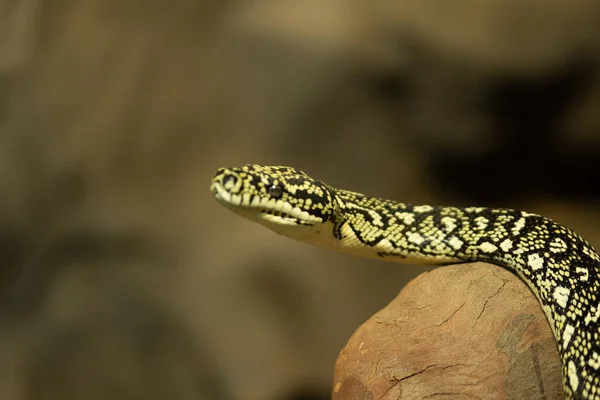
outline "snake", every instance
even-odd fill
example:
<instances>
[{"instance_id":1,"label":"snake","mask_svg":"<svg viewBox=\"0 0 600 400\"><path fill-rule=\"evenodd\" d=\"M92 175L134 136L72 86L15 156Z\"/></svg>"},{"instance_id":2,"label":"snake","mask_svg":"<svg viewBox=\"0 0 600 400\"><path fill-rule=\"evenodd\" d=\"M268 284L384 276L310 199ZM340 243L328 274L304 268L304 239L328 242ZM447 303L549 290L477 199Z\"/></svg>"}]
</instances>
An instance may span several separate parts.
<instances>
[{"instance_id":1,"label":"snake","mask_svg":"<svg viewBox=\"0 0 600 400\"><path fill-rule=\"evenodd\" d=\"M446 265L479 261L491 263L510 270L526 283L537 299L549 323L558 348L562 370L562 382L567 399L600 399L600 300L598 296L600 281L600 256L590 243L573 231L547 217L528 212L505 208L440 206L407 204L333 187L293 167L249 164L236 167L218 169L211 182L210 190L218 202L235 213L290 238L358 256L412 264Z\"/></svg>"}]
</instances>

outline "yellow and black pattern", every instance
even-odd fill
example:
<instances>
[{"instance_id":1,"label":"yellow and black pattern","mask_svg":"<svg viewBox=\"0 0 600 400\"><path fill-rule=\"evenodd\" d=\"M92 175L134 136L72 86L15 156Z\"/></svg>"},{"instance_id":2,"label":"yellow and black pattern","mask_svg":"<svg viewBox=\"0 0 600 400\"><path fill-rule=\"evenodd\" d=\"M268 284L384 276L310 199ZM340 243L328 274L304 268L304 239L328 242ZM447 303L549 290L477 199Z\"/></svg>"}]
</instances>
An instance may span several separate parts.
<instances>
[{"instance_id":1,"label":"yellow and black pattern","mask_svg":"<svg viewBox=\"0 0 600 400\"><path fill-rule=\"evenodd\" d=\"M513 270L527 283L538 299L552 327L563 365L563 382L568 399L600 399L600 299L597 295L600 281L600 256L588 242L576 233L545 217L516 210L475 207L470 208L419 206L400 203L334 188L291 167L246 165L238 168L219 169L211 184L211 190L219 202L242 216L264 225L278 233L300 240L363 256L408 263L446 264L473 261L487 261Z\"/></svg>"}]
</instances>

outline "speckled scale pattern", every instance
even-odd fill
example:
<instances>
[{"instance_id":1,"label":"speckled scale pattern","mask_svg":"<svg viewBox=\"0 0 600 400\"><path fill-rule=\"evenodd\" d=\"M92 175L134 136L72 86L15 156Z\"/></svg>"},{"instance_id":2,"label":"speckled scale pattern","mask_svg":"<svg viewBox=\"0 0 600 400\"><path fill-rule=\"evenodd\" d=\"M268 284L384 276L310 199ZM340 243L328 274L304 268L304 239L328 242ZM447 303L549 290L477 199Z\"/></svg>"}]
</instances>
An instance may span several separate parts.
<instances>
[{"instance_id":1,"label":"speckled scale pattern","mask_svg":"<svg viewBox=\"0 0 600 400\"><path fill-rule=\"evenodd\" d=\"M588 242L576 233L546 217L516 210L479 207L458 208L423 205L410 205L334 188L291 167L266 167L255 165L248 165L234 169L220 169L213 180L213 193L218 193L230 177L234 175L235 185L229 184L229 193L240 195L240 204L231 206L234 211L251 203L252 199L262 207L290 210L290 221L309 226L331 225L329 238L316 238L310 242L352 253L393 261L438 264L478 261L485 261L513 270L531 289L538 299L553 330L563 365L563 383L568 399L600 399L600 297L599 292L600 256ZM269 193L271 187L279 187L281 191L275 200ZM327 230L315 227L314 236ZM293 229L282 233L294 238ZM309 219L292 217L307 213ZM250 201L244 202L244 195Z\"/></svg>"}]
</instances>

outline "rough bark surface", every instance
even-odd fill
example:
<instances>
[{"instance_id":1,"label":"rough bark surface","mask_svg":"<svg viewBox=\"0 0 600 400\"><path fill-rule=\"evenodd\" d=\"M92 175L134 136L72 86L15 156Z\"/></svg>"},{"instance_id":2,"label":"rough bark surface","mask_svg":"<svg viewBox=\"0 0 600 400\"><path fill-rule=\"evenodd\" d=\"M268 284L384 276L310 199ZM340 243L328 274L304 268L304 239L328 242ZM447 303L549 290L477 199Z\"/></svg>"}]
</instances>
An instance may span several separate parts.
<instances>
[{"instance_id":1,"label":"rough bark surface","mask_svg":"<svg viewBox=\"0 0 600 400\"><path fill-rule=\"evenodd\" d=\"M335 373L333 400L385 399L564 399L558 353L549 325L533 294L517 276L502 268L483 263L443 267L421 275L410 282L390 304L370 318L356 331L338 357Z\"/></svg>"}]
</instances>

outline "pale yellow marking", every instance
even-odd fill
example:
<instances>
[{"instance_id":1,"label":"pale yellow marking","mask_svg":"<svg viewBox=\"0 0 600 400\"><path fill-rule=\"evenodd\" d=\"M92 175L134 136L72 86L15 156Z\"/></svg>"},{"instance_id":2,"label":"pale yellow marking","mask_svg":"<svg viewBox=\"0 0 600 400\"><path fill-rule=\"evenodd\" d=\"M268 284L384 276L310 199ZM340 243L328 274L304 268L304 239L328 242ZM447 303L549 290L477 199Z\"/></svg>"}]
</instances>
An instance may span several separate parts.
<instances>
[{"instance_id":1,"label":"pale yellow marking","mask_svg":"<svg viewBox=\"0 0 600 400\"><path fill-rule=\"evenodd\" d=\"M567 374L569 379L569 383L573 391L576 391L578 387L579 383L579 381L577 375L577 370L575 365L573 361L571 360L570 360L567 367Z\"/></svg>"},{"instance_id":2,"label":"pale yellow marking","mask_svg":"<svg viewBox=\"0 0 600 400\"><path fill-rule=\"evenodd\" d=\"M575 329L572 325L568 324L567 324L563 333L563 350L566 349L570 341L575 330Z\"/></svg>"},{"instance_id":3,"label":"pale yellow marking","mask_svg":"<svg viewBox=\"0 0 600 400\"><path fill-rule=\"evenodd\" d=\"M518 235L520 231L525 225L525 218L520 218L514 225L511 231L513 235Z\"/></svg>"},{"instance_id":4,"label":"pale yellow marking","mask_svg":"<svg viewBox=\"0 0 600 400\"><path fill-rule=\"evenodd\" d=\"M567 250L567 244L560 238L555 238L549 245L551 251L555 253L564 252Z\"/></svg>"},{"instance_id":5,"label":"pale yellow marking","mask_svg":"<svg viewBox=\"0 0 600 400\"><path fill-rule=\"evenodd\" d=\"M485 211L487 209L484 207L469 207L464 210L470 213L477 213Z\"/></svg>"},{"instance_id":6,"label":"pale yellow marking","mask_svg":"<svg viewBox=\"0 0 600 400\"><path fill-rule=\"evenodd\" d=\"M373 210L367 210L373 220L373 224L379 227L381 227L384 225L381 218L380 214Z\"/></svg>"},{"instance_id":7,"label":"pale yellow marking","mask_svg":"<svg viewBox=\"0 0 600 400\"><path fill-rule=\"evenodd\" d=\"M371 217L373 221L373 225L380 227L382 227L383 223L380 214L375 211L375 210L365 207L363 207L357 204L353 203L348 203L346 208L357 209L367 212Z\"/></svg>"},{"instance_id":8,"label":"pale yellow marking","mask_svg":"<svg viewBox=\"0 0 600 400\"><path fill-rule=\"evenodd\" d=\"M459 239L458 237L454 236L453 237L449 239L448 244L456 250L459 250L462 246L464 242Z\"/></svg>"},{"instance_id":9,"label":"pale yellow marking","mask_svg":"<svg viewBox=\"0 0 600 400\"><path fill-rule=\"evenodd\" d=\"M428 205L422 205L418 206L415 206L413 209L414 212L419 213L425 212L429 212L433 210L433 207Z\"/></svg>"},{"instance_id":10,"label":"pale yellow marking","mask_svg":"<svg viewBox=\"0 0 600 400\"><path fill-rule=\"evenodd\" d=\"M436 251L441 252L443 252L445 250L446 246L443 242L439 242L435 244L435 247Z\"/></svg>"},{"instance_id":11,"label":"pale yellow marking","mask_svg":"<svg viewBox=\"0 0 600 400\"><path fill-rule=\"evenodd\" d=\"M415 221L415 217L413 213L403 212L396 212L395 215L399 220L403 221L404 224L409 225L413 224Z\"/></svg>"},{"instance_id":12,"label":"pale yellow marking","mask_svg":"<svg viewBox=\"0 0 600 400\"><path fill-rule=\"evenodd\" d=\"M594 351L591 358L589 359L588 364L591 367L596 370L600 368L600 355L596 352Z\"/></svg>"},{"instance_id":13,"label":"pale yellow marking","mask_svg":"<svg viewBox=\"0 0 600 400\"><path fill-rule=\"evenodd\" d=\"M589 273L588 269L581 267L576 267L576 272L582 275L578 278L582 281L587 281L589 277Z\"/></svg>"},{"instance_id":14,"label":"pale yellow marking","mask_svg":"<svg viewBox=\"0 0 600 400\"><path fill-rule=\"evenodd\" d=\"M597 261L600 261L600 256L595 252L586 246L583 247L583 252L587 255L591 257L593 259Z\"/></svg>"},{"instance_id":15,"label":"pale yellow marking","mask_svg":"<svg viewBox=\"0 0 600 400\"><path fill-rule=\"evenodd\" d=\"M480 230L482 230L486 229L489 223L489 220L486 218L482 216L480 216L474 219L474 220L476 224L476 228Z\"/></svg>"},{"instance_id":16,"label":"pale yellow marking","mask_svg":"<svg viewBox=\"0 0 600 400\"><path fill-rule=\"evenodd\" d=\"M538 254L537 253L533 254L529 254L527 263L534 271L542 268L544 263L544 259Z\"/></svg>"},{"instance_id":17,"label":"pale yellow marking","mask_svg":"<svg viewBox=\"0 0 600 400\"><path fill-rule=\"evenodd\" d=\"M415 232L409 232L407 235L407 240L415 244L419 245L425 240L419 233Z\"/></svg>"},{"instance_id":18,"label":"pale yellow marking","mask_svg":"<svg viewBox=\"0 0 600 400\"><path fill-rule=\"evenodd\" d=\"M497 248L494 244L487 242L483 242L479 247L482 251L487 253L491 253L497 250Z\"/></svg>"},{"instance_id":19,"label":"pale yellow marking","mask_svg":"<svg viewBox=\"0 0 600 400\"><path fill-rule=\"evenodd\" d=\"M505 239L500 245L500 247L503 251L508 252L513 246L513 241L509 239Z\"/></svg>"},{"instance_id":20,"label":"pale yellow marking","mask_svg":"<svg viewBox=\"0 0 600 400\"><path fill-rule=\"evenodd\" d=\"M441 223L445 226L446 233L451 233L457 227L456 223L456 219L451 217L444 217L441 219Z\"/></svg>"},{"instance_id":21,"label":"pale yellow marking","mask_svg":"<svg viewBox=\"0 0 600 400\"><path fill-rule=\"evenodd\" d=\"M564 308L567 306L568 298L569 300L570 291L569 289L564 287L559 286L557 287L556 287L553 293L553 296L558 305L559 305Z\"/></svg>"},{"instance_id":22,"label":"pale yellow marking","mask_svg":"<svg viewBox=\"0 0 600 400\"><path fill-rule=\"evenodd\" d=\"M591 307L591 312L588 313L584 319L585 324L590 324L588 323L592 322L596 323L600 317L600 305L596 306L598 307ZM593 311L593 316L592 314Z\"/></svg>"}]
</instances>

